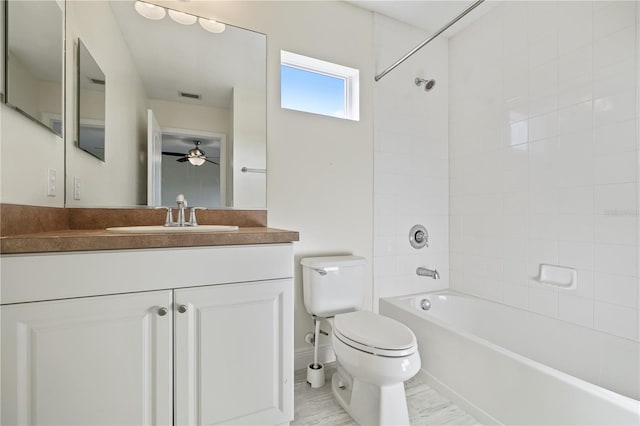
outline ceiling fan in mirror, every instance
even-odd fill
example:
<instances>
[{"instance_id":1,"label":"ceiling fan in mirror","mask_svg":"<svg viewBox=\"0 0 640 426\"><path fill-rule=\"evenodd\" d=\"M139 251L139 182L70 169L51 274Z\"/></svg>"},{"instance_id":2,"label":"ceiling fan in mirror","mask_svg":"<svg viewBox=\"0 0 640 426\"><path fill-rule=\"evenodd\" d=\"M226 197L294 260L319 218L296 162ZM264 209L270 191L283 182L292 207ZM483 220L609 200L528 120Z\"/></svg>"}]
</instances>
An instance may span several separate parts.
<instances>
[{"instance_id":1,"label":"ceiling fan in mirror","mask_svg":"<svg viewBox=\"0 0 640 426\"><path fill-rule=\"evenodd\" d=\"M197 140L192 141L196 145L186 153L168 152L163 151L162 153L163 155L176 156L181 157L175 161L182 162L188 162L195 166L200 166L206 162L209 162L214 164L219 165L218 163L208 159L207 158L204 151L199 148L201 142Z\"/></svg>"}]
</instances>

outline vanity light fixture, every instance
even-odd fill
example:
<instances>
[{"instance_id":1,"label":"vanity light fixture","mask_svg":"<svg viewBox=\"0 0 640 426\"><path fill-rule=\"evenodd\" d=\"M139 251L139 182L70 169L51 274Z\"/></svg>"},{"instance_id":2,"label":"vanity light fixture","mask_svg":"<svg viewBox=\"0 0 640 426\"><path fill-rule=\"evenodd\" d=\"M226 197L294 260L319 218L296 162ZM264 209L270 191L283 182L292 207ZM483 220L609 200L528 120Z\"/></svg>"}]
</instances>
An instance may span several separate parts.
<instances>
[{"instance_id":1,"label":"vanity light fixture","mask_svg":"<svg viewBox=\"0 0 640 426\"><path fill-rule=\"evenodd\" d=\"M201 27L210 32L215 33L221 33L225 31L226 27L226 25L222 23L218 22L214 20L203 18L199 18L199 22L201 26Z\"/></svg>"},{"instance_id":2,"label":"vanity light fixture","mask_svg":"<svg viewBox=\"0 0 640 426\"><path fill-rule=\"evenodd\" d=\"M144 17L148 19L155 20L160 20L164 18L166 14L166 10L162 7L140 1L136 1L134 6L137 12Z\"/></svg>"},{"instance_id":3,"label":"vanity light fixture","mask_svg":"<svg viewBox=\"0 0 640 426\"><path fill-rule=\"evenodd\" d=\"M172 20L183 25L190 25L194 23L198 20L202 28L211 33L221 33L225 31L226 25L217 21L200 17L200 18L190 14L174 10L168 10L168 13ZM144 17L153 20L160 20L165 17L167 10L165 8L141 1L135 1L135 8L138 13Z\"/></svg>"},{"instance_id":4,"label":"vanity light fixture","mask_svg":"<svg viewBox=\"0 0 640 426\"><path fill-rule=\"evenodd\" d=\"M185 25L191 25L195 23L197 19L197 17L186 13L174 10L168 10L168 13L171 18L172 19L176 22Z\"/></svg>"}]
</instances>

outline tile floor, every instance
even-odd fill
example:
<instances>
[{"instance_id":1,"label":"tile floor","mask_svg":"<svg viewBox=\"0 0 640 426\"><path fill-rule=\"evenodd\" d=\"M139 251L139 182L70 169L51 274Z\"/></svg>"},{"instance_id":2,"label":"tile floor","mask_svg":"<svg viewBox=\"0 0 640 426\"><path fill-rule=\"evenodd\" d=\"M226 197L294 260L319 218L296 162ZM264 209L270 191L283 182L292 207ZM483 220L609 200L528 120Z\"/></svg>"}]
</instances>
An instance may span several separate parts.
<instances>
[{"instance_id":1,"label":"tile floor","mask_svg":"<svg viewBox=\"0 0 640 426\"><path fill-rule=\"evenodd\" d=\"M330 379L336 365L329 363L326 367L326 381L323 387L316 389L311 388L306 382L306 369L296 371L294 388L295 402L295 418L291 425L302 426L314 425L329 426L351 426L356 424L335 400L331 391ZM405 386L411 425L416 426L439 425L480 425L478 421L416 377L405 383Z\"/></svg>"}]
</instances>

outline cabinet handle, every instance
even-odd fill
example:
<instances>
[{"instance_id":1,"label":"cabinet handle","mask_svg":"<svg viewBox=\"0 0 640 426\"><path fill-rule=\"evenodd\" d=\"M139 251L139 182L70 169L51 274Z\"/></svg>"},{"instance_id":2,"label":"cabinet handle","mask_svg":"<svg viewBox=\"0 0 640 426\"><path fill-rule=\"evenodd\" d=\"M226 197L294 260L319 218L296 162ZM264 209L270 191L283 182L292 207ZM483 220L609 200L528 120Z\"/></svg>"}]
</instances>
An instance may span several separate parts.
<instances>
[{"instance_id":1,"label":"cabinet handle","mask_svg":"<svg viewBox=\"0 0 640 426\"><path fill-rule=\"evenodd\" d=\"M168 313L168 309L165 307L160 307L157 312L159 316L164 316Z\"/></svg>"},{"instance_id":2,"label":"cabinet handle","mask_svg":"<svg viewBox=\"0 0 640 426\"><path fill-rule=\"evenodd\" d=\"M179 313L185 313L187 310L187 305L182 304L180 305L179 305L177 309Z\"/></svg>"}]
</instances>

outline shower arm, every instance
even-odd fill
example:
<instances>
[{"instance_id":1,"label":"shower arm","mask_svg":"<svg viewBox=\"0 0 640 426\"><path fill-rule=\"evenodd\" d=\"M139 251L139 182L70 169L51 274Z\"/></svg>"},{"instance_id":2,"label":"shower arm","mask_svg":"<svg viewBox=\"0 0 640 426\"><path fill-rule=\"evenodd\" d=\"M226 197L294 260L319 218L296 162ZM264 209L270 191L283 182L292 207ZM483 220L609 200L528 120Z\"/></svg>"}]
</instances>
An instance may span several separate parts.
<instances>
[{"instance_id":1,"label":"shower arm","mask_svg":"<svg viewBox=\"0 0 640 426\"><path fill-rule=\"evenodd\" d=\"M485 1L483 0L478 0L475 2L453 19L427 39L418 45L408 53L386 69L377 75L375 77L375 81L378 81L391 71L410 57L423 47L429 43L436 38L454 24L478 6Z\"/></svg>"}]
</instances>

